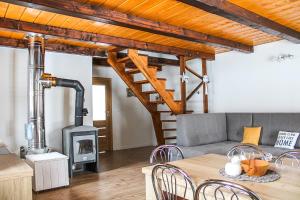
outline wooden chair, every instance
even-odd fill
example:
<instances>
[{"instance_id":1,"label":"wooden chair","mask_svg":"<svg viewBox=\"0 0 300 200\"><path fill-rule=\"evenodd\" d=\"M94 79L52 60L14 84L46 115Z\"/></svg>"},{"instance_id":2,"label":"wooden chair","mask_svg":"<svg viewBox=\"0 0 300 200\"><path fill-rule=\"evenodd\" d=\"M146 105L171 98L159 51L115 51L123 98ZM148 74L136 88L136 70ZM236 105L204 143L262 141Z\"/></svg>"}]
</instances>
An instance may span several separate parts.
<instances>
[{"instance_id":1,"label":"wooden chair","mask_svg":"<svg viewBox=\"0 0 300 200\"><path fill-rule=\"evenodd\" d=\"M284 168L282 167L286 166L290 166L293 167L300 168L300 150L290 150L292 151L288 151L284 153L283 153L276 158L275 163L276 167Z\"/></svg>"},{"instance_id":2,"label":"wooden chair","mask_svg":"<svg viewBox=\"0 0 300 200\"><path fill-rule=\"evenodd\" d=\"M178 146L174 145L161 145L152 151L150 158L150 164L161 163L166 163L168 162L177 160L184 159L184 157L182 151Z\"/></svg>"},{"instance_id":3,"label":"wooden chair","mask_svg":"<svg viewBox=\"0 0 300 200\"><path fill-rule=\"evenodd\" d=\"M257 200L262 200L259 196L249 189L241 185L227 181L221 180L212 179L204 182L203 184L199 185L195 193L195 200L214 200L238 200L242 199Z\"/></svg>"},{"instance_id":4,"label":"wooden chair","mask_svg":"<svg viewBox=\"0 0 300 200\"><path fill-rule=\"evenodd\" d=\"M273 160L272 159L272 154L264 152L264 151L257 146L256 145L248 144L238 144L231 148L227 153L228 160L229 159L230 159L235 155L243 155L248 159L249 159L254 156L257 157L261 157L259 158L269 161Z\"/></svg>"},{"instance_id":5,"label":"wooden chair","mask_svg":"<svg viewBox=\"0 0 300 200\"><path fill-rule=\"evenodd\" d=\"M152 173L152 179L153 187L156 197L157 200L185 200L187 197L187 192L190 188L192 192L193 193L189 196L193 198L195 193L195 189L191 179L189 175L181 169L175 166L168 164L158 164L153 168ZM178 185L179 182L184 183L184 187Z\"/></svg>"}]
</instances>

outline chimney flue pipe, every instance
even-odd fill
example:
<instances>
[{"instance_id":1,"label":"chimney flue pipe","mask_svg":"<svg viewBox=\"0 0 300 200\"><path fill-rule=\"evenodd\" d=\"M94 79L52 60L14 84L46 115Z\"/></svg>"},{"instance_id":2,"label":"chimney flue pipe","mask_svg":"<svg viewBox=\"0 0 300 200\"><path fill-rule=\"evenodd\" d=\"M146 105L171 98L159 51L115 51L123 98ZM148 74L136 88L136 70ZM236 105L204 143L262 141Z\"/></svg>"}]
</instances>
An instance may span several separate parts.
<instances>
[{"instance_id":1,"label":"chimney flue pipe","mask_svg":"<svg viewBox=\"0 0 300 200\"><path fill-rule=\"evenodd\" d=\"M64 79L60 78L56 78L55 83L56 81L56 86L72 88L75 89L76 93L75 112L75 126L82 126L83 124L84 109L83 107L84 103L84 88L80 82L76 80Z\"/></svg>"},{"instance_id":2,"label":"chimney flue pipe","mask_svg":"<svg viewBox=\"0 0 300 200\"><path fill-rule=\"evenodd\" d=\"M62 87L71 88L75 89L76 93L75 108L75 126L82 126L83 124L83 116L84 116L89 112L83 107L84 105L84 92L85 92L84 88L80 82L76 80L75 80L60 78L55 77L50 74L46 73L45 72L42 76L40 81L45 88L51 88L52 86L57 87L57 86Z\"/></svg>"},{"instance_id":3,"label":"chimney flue pipe","mask_svg":"<svg viewBox=\"0 0 300 200\"><path fill-rule=\"evenodd\" d=\"M39 80L44 72L44 56L45 52L44 43L44 38L40 35L35 34L31 34L27 36L28 40L28 49L29 53L28 62L28 92L27 90L28 98L28 114L26 128L26 138L28 141L28 147L30 152L36 153L40 153L44 151L46 146L45 141L45 133L44 110L44 88Z\"/></svg>"}]
</instances>

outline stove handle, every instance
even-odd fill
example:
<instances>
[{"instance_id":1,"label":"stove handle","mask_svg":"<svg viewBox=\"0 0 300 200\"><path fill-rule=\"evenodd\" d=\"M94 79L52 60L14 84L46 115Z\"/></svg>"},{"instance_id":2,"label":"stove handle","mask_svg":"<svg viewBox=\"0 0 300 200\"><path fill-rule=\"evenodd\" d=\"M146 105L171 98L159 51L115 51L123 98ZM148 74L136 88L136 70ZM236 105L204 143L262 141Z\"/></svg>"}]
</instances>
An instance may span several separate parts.
<instances>
[{"instance_id":1,"label":"stove handle","mask_svg":"<svg viewBox=\"0 0 300 200\"><path fill-rule=\"evenodd\" d=\"M96 145L93 145L93 153L96 153Z\"/></svg>"}]
</instances>

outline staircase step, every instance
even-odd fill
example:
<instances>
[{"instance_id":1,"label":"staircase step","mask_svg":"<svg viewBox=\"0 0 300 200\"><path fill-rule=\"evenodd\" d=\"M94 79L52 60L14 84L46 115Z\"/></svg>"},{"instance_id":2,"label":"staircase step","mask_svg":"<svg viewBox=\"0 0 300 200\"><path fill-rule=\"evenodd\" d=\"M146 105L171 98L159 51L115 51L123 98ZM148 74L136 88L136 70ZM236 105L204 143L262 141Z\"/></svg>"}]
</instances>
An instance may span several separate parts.
<instances>
[{"instance_id":1,"label":"staircase step","mask_svg":"<svg viewBox=\"0 0 300 200\"><path fill-rule=\"evenodd\" d=\"M152 91L143 91L143 93L148 94L153 94L158 93L158 92L154 90Z\"/></svg>"},{"instance_id":2,"label":"staircase step","mask_svg":"<svg viewBox=\"0 0 300 200\"><path fill-rule=\"evenodd\" d=\"M163 81L167 81L167 79L165 78L157 78L158 80Z\"/></svg>"},{"instance_id":3,"label":"staircase step","mask_svg":"<svg viewBox=\"0 0 300 200\"><path fill-rule=\"evenodd\" d=\"M166 91L171 92L175 92L175 90L173 89L166 89Z\"/></svg>"},{"instance_id":4,"label":"staircase step","mask_svg":"<svg viewBox=\"0 0 300 200\"><path fill-rule=\"evenodd\" d=\"M164 131L176 131L178 129L174 128L169 128L165 129L161 129Z\"/></svg>"},{"instance_id":5,"label":"staircase step","mask_svg":"<svg viewBox=\"0 0 300 200\"><path fill-rule=\"evenodd\" d=\"M176 139L178 137L174 136L169 136L171 137L166 137L163 139L167 140Z\"/></svg>"},{"instance_id":6,"label":"staircase step","mask_svg":"<svg viewBox=\"0 0 300 200\"><path fill-rule=\"evenodd\" d=\"M147 80L139 80L141 81L136 81L133 83L140 84L147 84L150 82ZM161 81L166 81L166 79L164 78L156 78Z\"/></svg>"},{"instance_id":7,"label":"staircase step","mask_svg":"<svg viewBox=\"0 0 300 200\"><path fill-rule=\"evenodd\" d=\"M130 69L132 70L127 70L126 73L129 74L135 74L140 73L142 72L138 69Z\"/></svg>"},{"instance_id":8,"label":"staircase step","mask_svg":"<svg viewBox=\"0 0 300 200\"><path fill-rule=\"evenodd\" d=\"M141 81L136 81L133 83L140 84L146 84L150 82L147 80L139 80Z\"/></svg>"},{"instance_id":9,"label":"staircase step","mask_svg":"<svg viewBox=\"0 0 300 200\"><path fill-rule=\"evenodd\" d=\"M165 113L171 113L173 111L165 111L161 110L163 111L158 111L156 112Z\"/></svg>"},{"instance_id":10,"label":"staircase step","mask_svg":"<svg viewBox=\"0 0 300 200\"><path fill-rule=\"evenodd\" d=\"M176 120L161 120L161 122L176 122Z\"/></svg>"},{"instance_id":11,"label":"staircase step","mask_svg":"<svg viewBox=\"0 0 300 200\"><path fill-rule=\"evenodd\" d=\"M167 90L167 92L172 96L170 97L174 98L174 94L175 90Z\"/></svg>"},{"instance_id":12,"label":"staircase step","mask_svg":"<svg viewBox=\"0 0 300 200\"><path fill-rule=\"evenodd\" d=\"M144 91L142 92L148 94L152 94L159 93L157 91L153 90L149 91ZM170 89L165 90L168 92L173 92L176 90Z\"/></svg>"},{"instance_id":13,"label":"staircase step","mask_svg":"<svg viewBox=\"0 0 300 200\"><path fill-rule=\"evenodd\" d=\"M159 100L155 101L151 101L148 103L157 104L164 104L166 102Z\"/></svg>"},{"instance_id":14,"label":"staircase step","mask_svg":"<svg viewBox=\"0 0 300 200\"><path fill-rule=\"evenodd\" d=\"M131 60L130 57L126 56L126 57L121 58L116 61L119 63L126 63L130 61Z\"/></svg>"},{"instance_id":15,"label":"staircase step","mask_svg":"<svg viewBox=\"0 0 300 200\"><path fill-rule=\"evenodd\" d=\"M156 66L148 66L148 68L152 68L157 69L159 68Z\"/></svg>"},{"instance_id":16,"label":"staircase step","mask_svg":"<svg viewBox=\"0 0 300 200\"><path fill-rule=\"evenodd\" d=\"M166 111L162 110L160 111L160 110L156 112L165 113L172 113L172 111ZM189 110L187 110L186 113L193 113L195 111Z\"/></svg>"}]
</instances>

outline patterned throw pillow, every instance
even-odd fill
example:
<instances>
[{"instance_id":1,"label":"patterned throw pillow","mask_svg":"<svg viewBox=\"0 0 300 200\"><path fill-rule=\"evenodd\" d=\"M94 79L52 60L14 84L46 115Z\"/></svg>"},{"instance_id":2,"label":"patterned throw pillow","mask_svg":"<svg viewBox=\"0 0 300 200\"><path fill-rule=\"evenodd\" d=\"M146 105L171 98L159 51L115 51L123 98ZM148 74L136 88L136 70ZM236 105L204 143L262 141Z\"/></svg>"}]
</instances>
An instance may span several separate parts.
<instances>
[{"instance_id":1,"label":"patterned throw pillow","mask_svg":"<svg viewBox=\"0 0 300 200\"><path fill-rule=\"evenodd\" d=\"M290 149L294 149L294 147L296 143L297 139L299 135L299 133L295 132L291 132L279 131L276 143L275 142L275 147L285 148Z\"/></svg>"}]
</instances>

